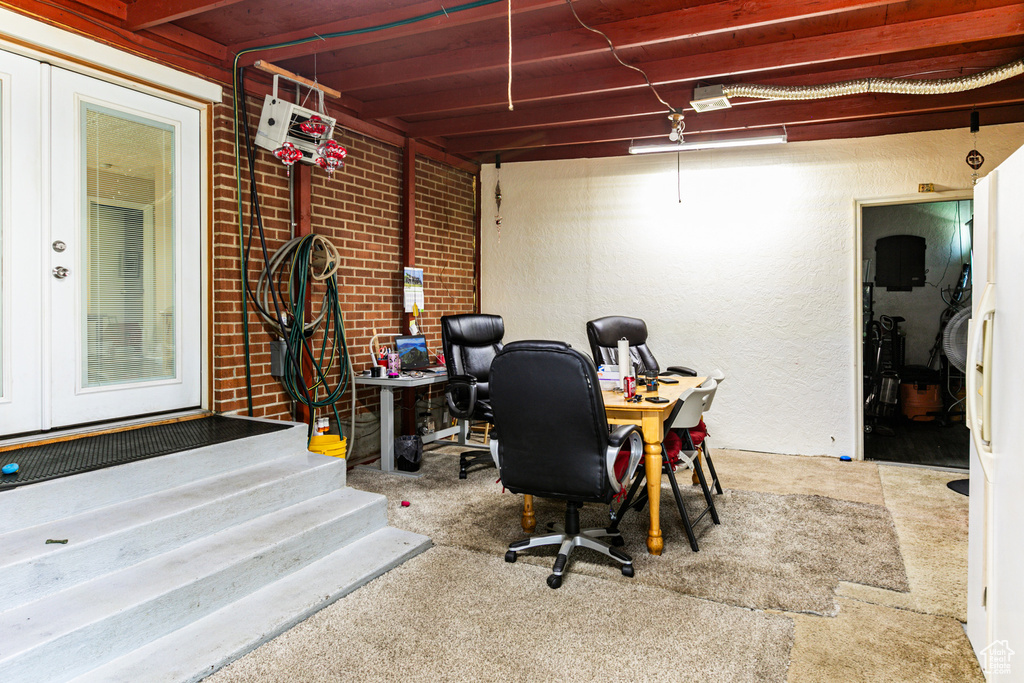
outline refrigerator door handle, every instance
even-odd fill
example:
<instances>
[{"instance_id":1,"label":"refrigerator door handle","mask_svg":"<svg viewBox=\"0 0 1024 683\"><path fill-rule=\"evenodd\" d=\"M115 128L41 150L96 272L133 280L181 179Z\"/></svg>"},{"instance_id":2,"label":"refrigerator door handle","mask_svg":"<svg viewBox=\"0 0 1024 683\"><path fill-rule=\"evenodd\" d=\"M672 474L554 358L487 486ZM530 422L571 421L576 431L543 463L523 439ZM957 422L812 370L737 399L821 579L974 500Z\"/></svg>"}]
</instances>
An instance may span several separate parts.
<instances>
[{"instance_id":1,"label":"refrigerator door handle","mask_svg":"<svg viewBox=\"0 0 1024 683\"><path fill-rule=\"evenodd\" d=\"M995 308L995 293L993 283L987 283L971 328L971 342L966 371L967 387L967 414L970 431L986 479L991 482L993 478L993 466L994 460L991 443L991 424L992 336Z\"/></svg>"}]
</instances>

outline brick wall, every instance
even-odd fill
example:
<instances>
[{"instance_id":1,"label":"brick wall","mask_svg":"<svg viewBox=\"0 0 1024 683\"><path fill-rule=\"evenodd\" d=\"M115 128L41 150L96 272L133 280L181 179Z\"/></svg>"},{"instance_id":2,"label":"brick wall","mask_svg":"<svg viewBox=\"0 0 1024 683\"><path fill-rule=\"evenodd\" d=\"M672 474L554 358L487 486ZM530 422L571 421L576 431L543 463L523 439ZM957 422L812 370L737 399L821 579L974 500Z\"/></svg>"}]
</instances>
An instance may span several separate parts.
<instances>
[{"instance_id":1,"label":"brick wall","mask_svg":"<svg viewBox=\"0 0 1024 683\"><path fill-rule=\"evenodd\" d=\"M315 166L311 173L312 232L328 237L339 250L338 290L353 364L357 372L369 366L368 346L374 327L381 336L399 334L402 321L402 150L348 130L337 130L334 138L349 150L345 165L331 177ZM440 347L440 315L476 311L475 256L475 176L424 157L416 158L416 264L424 269L425 309L419 323L431 346ZM214 139L213 312L213 344L214 411L243 413L247 410L236 197L231 110L228 100L215 111ZM289 239L289 180L283 166L265 149L256 152L256 177L268 253L272 256ZM248 314L254 416L290 420L292 406L279 381L270 376L270 336L251 306ZM378 409L375 393L363 388L359 394L359 422L372 432L373 415ZM253 290L264 265L258 236L253 240L247 273ZM338 405L346 434L351 406L350 390ZM249 220L247 172L242 175L243 215ZM250 102L250 121L255 133L260 103ZM318 312L323 285L313 288L314 314ZM336 384L339 370L336 362L329 384ZM376 433L364 443L376 443Z\"/></svg>"}]
</instances>

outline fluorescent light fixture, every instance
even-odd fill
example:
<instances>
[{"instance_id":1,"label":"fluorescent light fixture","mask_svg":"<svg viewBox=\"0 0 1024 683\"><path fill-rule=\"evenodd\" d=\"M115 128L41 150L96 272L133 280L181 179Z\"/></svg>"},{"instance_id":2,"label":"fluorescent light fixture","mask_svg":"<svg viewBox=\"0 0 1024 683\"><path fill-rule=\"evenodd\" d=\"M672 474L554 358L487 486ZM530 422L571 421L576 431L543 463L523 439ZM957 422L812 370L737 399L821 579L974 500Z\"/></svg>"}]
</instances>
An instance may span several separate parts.
<instances>
[{"instance_id":1,"label":"fluorescent light fixture","mask_svg":"<svg viewBox=\"0 0 1024 683\"><path fill-rule=\"evenodd\" d=\"M718 148L723 148L787 143L787 133L783 133L756 137L734 138L700 141L685 141L677 143L669 143L650 145L639 145L631 144L629 150L630 154L673 152Z\"/></svg>"}]
</instances>

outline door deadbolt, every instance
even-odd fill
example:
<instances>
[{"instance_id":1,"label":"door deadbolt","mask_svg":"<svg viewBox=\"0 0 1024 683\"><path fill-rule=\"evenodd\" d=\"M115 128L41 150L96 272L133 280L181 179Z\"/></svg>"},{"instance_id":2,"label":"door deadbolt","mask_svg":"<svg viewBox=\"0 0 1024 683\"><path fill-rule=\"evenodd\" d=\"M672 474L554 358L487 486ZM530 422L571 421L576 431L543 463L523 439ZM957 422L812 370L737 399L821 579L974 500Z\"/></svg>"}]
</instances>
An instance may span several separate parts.
<instances>
[{"instance_id":1,"label":"door deadbolt","mask_svg":"<svg viewBox=\"0 0 1024 683\"><path fill-rule=\"evenodd\" d=\"M65 279L68 275L70 271L66 267L58 266L53 269L53 277L59 280Z\"/></svg>"},{"instance_id":2,"label":"door deadbolt","mask_svg":"<svg viewBox=\"0 0 1024 683\"><path fill-rule=\"evenodd\" d=\"M64 252L66 248L66 244L61 240L57 240L52 243L52 247L54 251L59 253Z\"/></svg>"}]
</instances>

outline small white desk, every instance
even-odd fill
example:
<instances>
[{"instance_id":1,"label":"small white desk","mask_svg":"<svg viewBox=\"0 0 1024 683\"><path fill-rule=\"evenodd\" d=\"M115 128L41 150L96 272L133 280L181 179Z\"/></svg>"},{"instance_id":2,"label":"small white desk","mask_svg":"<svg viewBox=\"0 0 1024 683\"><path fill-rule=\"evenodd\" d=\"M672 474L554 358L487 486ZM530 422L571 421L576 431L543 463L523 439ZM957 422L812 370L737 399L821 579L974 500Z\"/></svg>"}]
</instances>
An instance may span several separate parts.
<instances>
[{"instance_id":1,"label":"small white desk","mask_svg":"<svg viewBox=\"0 0 1024 683\"><path fill-rule=\"evenodd\" d=\"M418 377L403 375L397 378L382 377L378 378L364 375L356 375L353 380L355 385L367 385L379 387L381 411L380 426L380 471L416 477L422 476L418 473L395 470L394 457L394 393L396 389L408 389L437 384L447 383L447 373L423 373ZM468 421L460 420L457 425L441 429L421 436L424 444L458 434L460 445L465 445L468 433Z\"/></svg>"}]
</instances>

